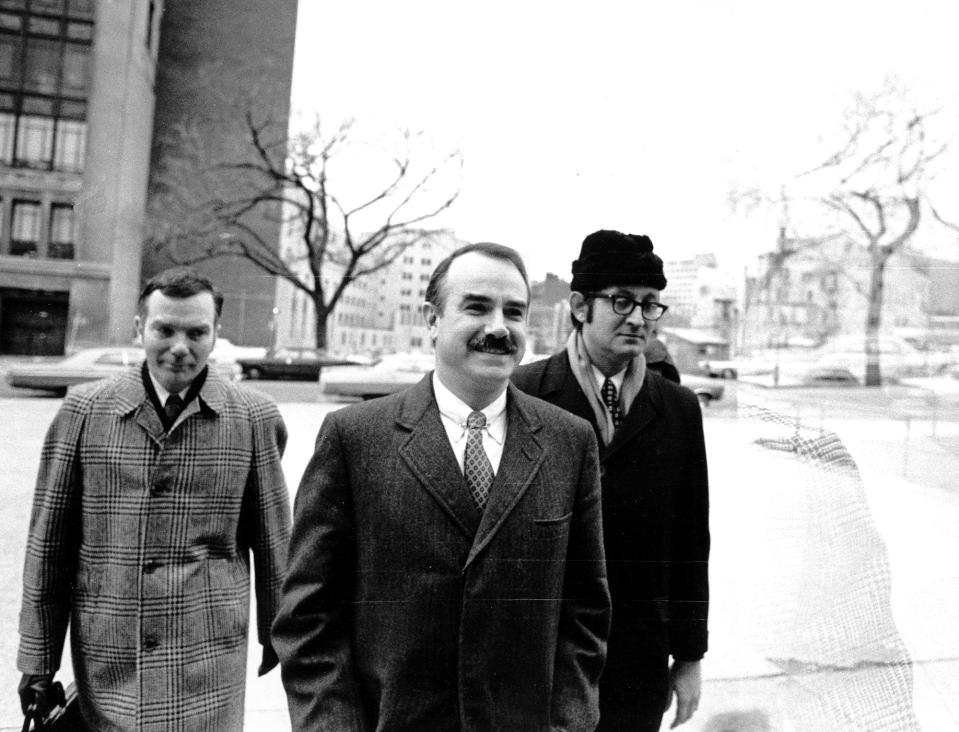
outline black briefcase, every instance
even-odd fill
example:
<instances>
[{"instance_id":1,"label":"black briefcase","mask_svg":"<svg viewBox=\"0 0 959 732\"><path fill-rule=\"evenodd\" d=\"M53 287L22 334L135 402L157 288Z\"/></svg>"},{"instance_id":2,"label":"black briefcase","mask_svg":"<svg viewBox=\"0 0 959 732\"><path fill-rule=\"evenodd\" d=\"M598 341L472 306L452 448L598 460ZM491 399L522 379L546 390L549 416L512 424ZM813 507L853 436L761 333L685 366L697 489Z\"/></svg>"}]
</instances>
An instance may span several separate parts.
<instances>
[{"instance_id":1,"label":"black briefcase","mask_svg":"<svg viewBox=\"0 0 959 732\"><path fill-rule=\"evenodd\" d=\"M55 682L55 694L60 697L61 703L56 707L43 719L37 719L35 715L28 713L24 721L22 732L38 731L65 732L87 732L87 728L84 723L80 714L75 683L70 683L65 692L60 682Z\"/></svg>"}]
</instances>

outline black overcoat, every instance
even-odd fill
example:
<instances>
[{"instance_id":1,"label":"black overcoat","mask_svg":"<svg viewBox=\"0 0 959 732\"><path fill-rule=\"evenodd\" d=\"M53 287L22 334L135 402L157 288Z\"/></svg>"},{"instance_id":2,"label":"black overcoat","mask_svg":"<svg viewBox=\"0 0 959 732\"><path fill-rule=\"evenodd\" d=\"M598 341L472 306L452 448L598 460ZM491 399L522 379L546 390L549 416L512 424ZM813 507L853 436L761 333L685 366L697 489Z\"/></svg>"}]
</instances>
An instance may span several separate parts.
<instances>
[{"instance_id":1,"label":"black overcoat","mask_svg":"<svg viewBox=\"0 0 959 732\"><path fill-rule=\"evenodd\" d=\"M710 540L708 525L708 481L701 408L694 393L647 369L644 384L611 443L601 450L604 533L609 584L613 605L613 621L606 672L601 683L602 692L626 699L642 696L643 703L664 708L668 698L668 656L683 660L701 659L707 648L708 581L707 568ZM571 368L565 351L517 369L512 379L519 388L589 421L599 433L593 412Z\"/></svg>"}]
</instances>

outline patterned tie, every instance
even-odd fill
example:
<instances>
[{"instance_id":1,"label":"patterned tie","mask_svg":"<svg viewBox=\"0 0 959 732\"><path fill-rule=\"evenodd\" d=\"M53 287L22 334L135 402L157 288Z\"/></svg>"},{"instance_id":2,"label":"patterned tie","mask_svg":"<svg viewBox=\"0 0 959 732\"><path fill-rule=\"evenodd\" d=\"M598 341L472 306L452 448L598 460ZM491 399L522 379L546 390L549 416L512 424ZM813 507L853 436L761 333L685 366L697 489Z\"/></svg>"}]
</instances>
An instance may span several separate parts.
<instances>
[{"instance_id":1,"label":"patterned tie","mask_svg":"<svg viewBox=\"0 0 959 732\"><path fill-rule=\"evenodd\" d=\"M468 432L464 460L464 475L468 489L480 510L484 509L487 501L491 484L493 480L493 470L482 444L482 431L486 425L486 419L482 412L473 411L467 418L467 426Z\"/></svg>"},{"instance_id":2,"label":"patterned tie","mask_svg":"<svg viewBox=\"0 0 959 732\"><path fill-rule=\"evenodd\" d=\"M184 407L183 399L178 394L171 394L167 399L164 407L164 411L168 422L171 426L175 421Z\"/></svg>"},{"instance_id":3,"label":"patterned tie","mask_svg":"<svg viewBox=\"0 0 959 732\"><path fill-rule=\"evenodd\" d=\"M610 412L614 428L618 428L622 425L623 417L622 412L618 403L618 398L616 386L610 378L605 378L601 391L603 399Z\"/></svg>"}]
</instances>

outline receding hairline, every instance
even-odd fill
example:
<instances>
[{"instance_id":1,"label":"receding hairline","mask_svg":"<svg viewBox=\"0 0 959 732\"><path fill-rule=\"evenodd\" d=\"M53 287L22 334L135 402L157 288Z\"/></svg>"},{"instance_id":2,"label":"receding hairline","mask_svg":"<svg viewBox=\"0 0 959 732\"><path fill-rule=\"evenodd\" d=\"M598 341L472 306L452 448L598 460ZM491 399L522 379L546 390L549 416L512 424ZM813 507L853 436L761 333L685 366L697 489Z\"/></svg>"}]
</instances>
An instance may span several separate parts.
<instances>
[{"instance_id":1,"label":"receding hairline","mask_svg":"<svg viewBox=\"0 0 959 732\"><path fill-rule=\"evenodd\" d=\"M471 254L479 255L491 260L510 263L520 276L526 289L526 298L523 304L528 310L531 300L531 289L527 272L521 256L514 248L490 242L481 242L467 245L456 250L443 259L434 270L426 291L426 301L432 305L441 312L445 306L447 282L450 269L456 261Z\"/></svg>"}]
</instances>

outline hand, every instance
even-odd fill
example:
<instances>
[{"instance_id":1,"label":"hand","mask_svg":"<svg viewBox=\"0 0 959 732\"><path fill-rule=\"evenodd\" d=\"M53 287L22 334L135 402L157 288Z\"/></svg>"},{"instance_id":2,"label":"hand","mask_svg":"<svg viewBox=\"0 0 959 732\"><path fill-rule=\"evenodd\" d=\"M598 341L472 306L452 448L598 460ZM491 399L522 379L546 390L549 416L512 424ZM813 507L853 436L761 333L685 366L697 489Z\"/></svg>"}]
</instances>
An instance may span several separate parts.
<instances>
[{"instance_id":1,"label":"hand","mask_svg":"<svg viewBox=\"0 0 959 732\"><path fill-rule=\"evenodd\" d=\"M263 648L261 663L258 669L258 676L263 676L279 664L279 660L271 644L267 644Z\"/></svg>"},{"instance_id":2,"label":"hand","mask_svg":"<svg viewBox=\"0 0 959 732\"><path fill-rule=\"evenodd\" d=\"M670 672L670 705L674 696L677 702L676 715L669 729L673 729L688 721L697 710L701 694L701 665L699 661L677 661L673 663Z\"/></svg>"},{"instance_id":3,"label":"hand","mask_svg":"<svg viewBox=\"0 0 959 732\"><path fill-rule=\"evenodd\" d=\"M23 674L18 689L23 715L33 714L35 718L44 719L55 707L65 705L62 685L53 682L53 674L45 674L37 675Z\"/></svg>"}]
</instances>

